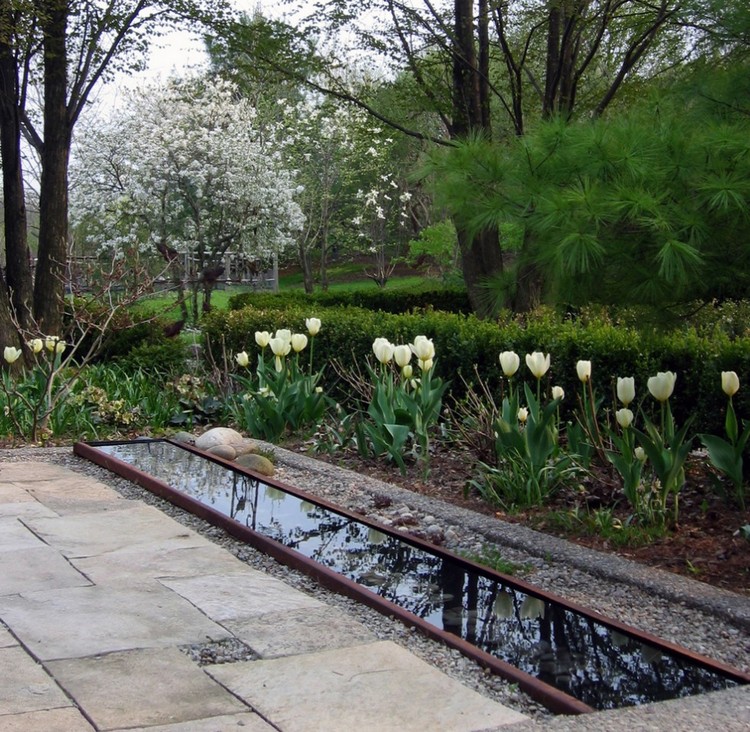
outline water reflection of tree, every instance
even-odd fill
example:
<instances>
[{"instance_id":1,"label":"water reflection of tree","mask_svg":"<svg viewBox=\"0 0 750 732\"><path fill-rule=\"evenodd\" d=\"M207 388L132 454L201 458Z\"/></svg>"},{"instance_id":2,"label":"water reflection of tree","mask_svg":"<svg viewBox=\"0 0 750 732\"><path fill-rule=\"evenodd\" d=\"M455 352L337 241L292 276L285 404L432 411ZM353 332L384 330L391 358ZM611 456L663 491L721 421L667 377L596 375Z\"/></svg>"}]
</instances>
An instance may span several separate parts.
<instances>
[{"instance_id":1,"label":"water reflection of tree","mask_svg":"<svg viewBox=\"0 0 750 732\"><path fill-rule=\"evenodd\" d=\"M394 536L381 534L376 543L371 540L371 529L344 516L286 494L269 498L263 484L165 442L120 446L111 453L209 505L363 585L392 602L592 706L603 709L696 694L733 685L712 672L680 661L567 609L501 585L493 579L466 570L461 564L434 556Z\"/></svg>"}]
</instances>

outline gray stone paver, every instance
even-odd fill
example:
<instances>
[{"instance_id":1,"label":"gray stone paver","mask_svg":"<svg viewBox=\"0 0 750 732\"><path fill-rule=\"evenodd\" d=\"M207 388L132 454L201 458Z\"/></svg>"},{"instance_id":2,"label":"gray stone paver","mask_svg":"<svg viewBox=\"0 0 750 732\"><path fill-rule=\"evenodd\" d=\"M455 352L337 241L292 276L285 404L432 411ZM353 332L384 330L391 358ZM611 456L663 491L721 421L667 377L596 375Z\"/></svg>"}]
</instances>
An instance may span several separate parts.
<instances>
[{"instance_id":1,"label":"gray stone paver","mask_svg":"<svg viewBox=\"0 0 750 732\"><path fill-rule=\"evenodd\" d=\"M309 608L269 613L245 620L224 621L224 626L231 631L263 659L316 652L322 650L364 644L376 640L375 635L362 624L350 618L336 609L325 606L319 608Z\"/></svg>"},{"instance_id":2,"label":"gray stone paver","mask_svg":"<svg viewBox=\"0 0 750 732\"><path fill-rule=\"evenodd\" d=\"M155 583L120 588L97 586L37 592L16 596L0 597L0 617L36 656L44 660L79 657L135 648L163 647L228 638L230 633L207 618L198 610L175 594Z\"/></svg>"},{"instance_id":3,"label":"gray stone paver","mask_svg":"<svg viewBox=\"0 0 750 732\"><path fill-rule=\"evenodd\" d=\"M221 687L184 654L175 648L142 649L77 659L69 659L50 662L47 666L60 683L101 730L111 730L124 727L162 725L249 711L248 707Z\"/></svg>"},{"instance_id":4,"label":"gray stone paver","mask_svg":"<svg viewBox=\"0 0 750 732\"><path fill-rule=\"evenodd\" d=\"M30 483L20 483L34 499L42 503L60 515L96 511L119 510L135 503L122 497L119 493L99 482L91 479L83 479L75 474L67 471L66 477L50 481Z\"/></svg>"},{"instance_id":5,"label":"gray stone paver","mask_svg":"<svg viewBox=\"0 0 750 732\"><path fill-rule=\"evenodd\" d=\"M0 596L20 593L71 587L91 586L91 582L86 577L71 566L59 553L50 547L40 543L40 546L16 551L0 551Z\"/></svg>"},{"instance_id":6,"label":"gray stone paver","mask_svg":"<svg viewBox=\"0 0 750 732\"><path fill-rule=\"evenodd\" d=\"M99 482L55 465L33 463L0 464L0 729L4 732L75 732L140 730L154 732L247 732L392 729L468 732L513 722L523 717L467 689L395 645L377 643L369 630L344 614L249 566L154 508L124 499ZM244 640L267 660L200 667L178 648L233 637Z\"/></svg>"},{"instance_id":7,"label":"gray stone paver","mask_svg":"<svg viewBox=\"0 0 750 732\"><path fill-rule=\"evenodd\" d=\"M37 534L67 557L71 558L92 556L158 542L168 542L175 548L207 545L207 541L194 532L167 518L156 508L140 504L130 505L118 510L68 515L55 518L28 519L24 522Z\"/></svg>"},{"instance_id":8,"label":"gray stone paver","mask_svg":"<svg viewBox=\"0 0 750 732\"><path fill-rule=\"evenodd\" d=\"M235 730L239 732L276 732L276 728L268 724L256 714L252 713L227 715L173 724L135 728L127 728L127 732L231 732ZM112 732L120 732L118 729Z\"/></svg>"},{"instance_id":9,"label":"gray stone paver","mask_svg":"<svg viewBox=\"0 0 750 732\"><path fill-rule=\"evenodd\" d=\"M332 732L425 732L467 732L492 729L524 720L524 716L486 698L451 679L391 641L383 641L367 645L271 660L247 662L210 667L207 672L286 732L309 732L314 729Z\"/></svg>"},{"instance_id":10,"label":"gray stone paver","mask_svg":"<svg viewBox=\"0 0 750 732\"><path fill-rule=\"evenodd\" d=\"M1 626L0 627L0 648L4 648L18 645L17 641L7 629Z\"/></svg>"},{"instance_id":11,"label":"gray stone paver","mask_svg":"<svg viewBox=\"0 0 750 732\"><path fill-rule=\"evenodd\" d=\"M7 516L0 518L0 552L24 550L45 546L44 542L40 539L19 520L13 517Z\"/></svg>"},{"instance_id":12,"label":"gray stone paver","mask_svg":"<svg viewBox=\"0 0 750 732\"><path fill-rule=\"evenodd\" d=\"M160 582L188 600L203 611L207 616L218 622L247 619L271 612L280 612L299 609L319 609L325 606L319 601L261 572L247 568L243 573L225 574L179 579L165 579Z\"/></svg>"},{"instance_id":13,"label":"gray stone paver","mask_svg":"<svg viewBox=\"0 0 750 732\"><path fill-rule=\"evenodd\" d=\"M98 585L113 585L121 586L125 583L138 583L150 578L174 578L198 576L219 571L230 573L239 571L246 566L227 551L213 544L198 547L176 548L169 542L163 543L155 542L142 547L111 552L91 557L71 559L72 564Z\"/></svg>"},{"instance_id":14,"label":"gray stone paver","mask_svg":"<svg viewBox=\"0 0 750 732\"><path fill-rule=\"evenodd\" d=\"M42 667L38 664L19 646L0 648L0 712L5 715L72 706L71 702ZM4 729L2 722L3 717L0 715L0 729Z\"/></svg>"},{"instance_id":15,"label":"gray stone paver","mask_svg":"<svg viewBox=\"0 0 750 732\"><path fill-rule=\"evenodd\" d=\"M0 716L0 728L5 732L94 732L93 728L78 710L72 707L33 712Z\"/></svg>"}]
</instances>

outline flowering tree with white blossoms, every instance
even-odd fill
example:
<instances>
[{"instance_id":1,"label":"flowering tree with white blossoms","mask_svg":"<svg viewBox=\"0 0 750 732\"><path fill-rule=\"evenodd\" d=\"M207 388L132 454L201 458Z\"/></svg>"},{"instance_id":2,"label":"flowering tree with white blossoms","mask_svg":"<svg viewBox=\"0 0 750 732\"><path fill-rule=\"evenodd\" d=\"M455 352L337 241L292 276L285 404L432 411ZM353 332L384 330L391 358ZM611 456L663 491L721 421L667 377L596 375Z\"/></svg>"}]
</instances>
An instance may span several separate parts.
<instances>
[{"instance_id":1,"label":"flowering tree with white blossoms","mask_svg":"<svg viewBox=\"0 0 750 732\"><path fill-rule=\"evenodd\" d=\"M210 308L210 294L217 278L222 274L227 253L253 260L262 260L292 244L305 219L294 197L299 191L293 172L285 168L282 161L283 133L280 127L259 126L255 109L249 102L238 97L232 84L212 79L175 80L133 93L130 102L117 119L88 131L78 140L71 208L87 240L104 249L111 249L126 257L157 250L172 269L186 320L189 314L183 295L183 281L191 283L193 318L198 318L198 291L204 290L204 309Z\"/></svg>"}]
</instances>

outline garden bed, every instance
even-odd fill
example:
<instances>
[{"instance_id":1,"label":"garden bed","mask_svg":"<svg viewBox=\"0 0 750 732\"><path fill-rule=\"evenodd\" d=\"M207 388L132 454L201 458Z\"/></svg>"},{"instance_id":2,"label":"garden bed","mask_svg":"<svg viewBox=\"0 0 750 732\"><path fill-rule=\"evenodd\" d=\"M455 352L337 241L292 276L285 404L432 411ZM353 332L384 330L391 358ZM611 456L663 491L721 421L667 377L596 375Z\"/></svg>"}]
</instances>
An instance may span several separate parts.
<instances>
[{"instance_id":1,"label":"garden bed","mask_svg":"<svg viewBox=\"0 0 750 732\"><path fill-rule=\"evenodd\" d=\"M314 455L319 459L398 485L403 488L510 522L524 524L535 529L602 551L609 551L645 564L678 573L730 591L750 595L750 539L742 537L741 527L750 524L750 511L741 512L717 495L710 476L697 460L688 465L688 480L680 496L680 524L675 529L661 533L641 531L627 525L628 511L624 501L619 502L607 474L592 478L583 485L584 490L559 493L544 507L512 513L489 505L474 491L464 491L472 474L470 456L457 453L455 449L441 449L432 457L430 478L423 480L420 466L408 466L405 476L396 468L380 461L364 459L354 452ZM305 446L290 446L299 450Z\"/></svg>"}]
</instances>

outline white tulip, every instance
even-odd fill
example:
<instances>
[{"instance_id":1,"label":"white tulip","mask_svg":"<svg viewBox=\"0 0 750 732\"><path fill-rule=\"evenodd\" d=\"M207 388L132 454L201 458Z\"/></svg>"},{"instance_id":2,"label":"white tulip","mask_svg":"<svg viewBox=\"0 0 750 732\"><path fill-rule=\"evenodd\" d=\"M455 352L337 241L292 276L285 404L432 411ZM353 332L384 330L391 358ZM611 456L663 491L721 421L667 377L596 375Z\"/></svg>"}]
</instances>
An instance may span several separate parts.
<instances>
[{"instance_id":1,"label":"white tulip","mask_svg":"<svg viewBox=\"0 0 750 732\"><path fill-rule=\"evenodd\" d=\"M270 341L271 337L270 333L266 331L255 331L255 340L258 346L264 348L268 346Z\"/></svg>"},{"instance_id":2,"label":"white tulip","mask_svg":"<svg viewBox=\"0 0 750 732\"><path fill-rule=\"evenodd\" d=\"M583 360L579 360L576 365L576 369L579 379L583 384L589 381L591 377L592 367L591 361Z\"/></svg>"},{"instance_id":3,"label":"white tulip","mask_svg":"<svg viewBox=\"0 0 750 732\"><path fill-rule=\"evenodd\" d=\"M551 392L553 400L563 400L565 395L564 389L560 386L553 386Z\"/></svg>"},{"instance_id":4,"label":"white tulip","mask_svg":"<svg viewBox=\"0 0 750 732\"><path fill-rule=\"evenodd\" d=\"M317 318L312 317L306 319L305 323L308 330L309 335L314 337L320 331L321 325L321 320Z\"/></svg>"},{"instance_id":5,"label":"white tulip","mask_svg":"<svg viewBox=\"0 0 750 732\"><path fill-rule=\"evenodd\" d=\"M382 364L386 364L390 362L393 357L394 347L386 338L377 338L373 343L373 351L377 360Z\"/></svg>"},{"instance_id":6,"label":"white tulip","mask_svg":"<svg viewBox=\"0 0 750 732\"><path fill-rule=\"evenodd\" d=\"M22 355L22 351L12 346L6 346L4 350L4 359L8 364L12 364Z\"/></svg>"},{"instance_id":7,"label":"white tulip","mask_svg":"<svg viewBox=\"0 0 750 732\"><path fill-rule=\"evenodd\" d=\"M393 356L397 365L401 368L405 367L410 362L412 354L411 349L408 345L399 345L394 348Z\"/></svg>"},{"instance_id":8,"label":"white tulip","mask_svg":"<svg viewBox=\"0 0 750 732\"><path fill-rule=\"evenodd\" d=\"M28 344L29 348L31 349L34 354L38 354L44 348L44 344L41 338L36 338L31 340Z\"/></svg>"},{"instance_id":9,"label":"white tulip","mask_svg":"<svg viewBox=\"0 0 750 732\"><path fill-rule=\"evenodd\" d=\"M731 397L740 389L740 381L735 371L721 371L721 377L722 389L727 396Z\"/></svg>"},{"instance_id":10,"label":"white tulip","mask_svg":"<svg viewBox=\"0 0 750 732\"><path fill-rule=\"evenodd\" d=\"M617 423L619 424L621 428L625 429L629 428L632 424L634 419L634 414L629 408L623 408L616 411L615 415Z\"/></svg>"},{"instance_id":11,"label":"white tulip","mask_svg":"<svg viewBox=\"0 0 750 732\"><path fill-rule=\"evenodd\" d=\"M528 409L524 407L520 407L518 411L517 416L518 419L522 424L527 422L528 416Z\"/></svg>"},{"instance_id":12,"label":"white tulip","mask_svg":"<svg viewBox=\"0 0 750 732\"><path fill-rule=\"evenodd\" d=\"M410 347L413 352L420 361L426 361L434 359L435 354L434 342L423 335L419 335L415 337L413 344Z\"/></svg>"},{"instance_id":13,"label":"white tulip","mask_svg":"<svg viewBox=\"0 0 750 732\"><path fill-rule=\"evenodd\" d=\"M618 377L616 390L618 399L622 402L625 407L628 407L635 397L635 385L633 377Z\"/></svg>"},{"instance_id":14,"label":"white tulip","mask_svg":"<svg viewBox=\"0 0 750 732\"><path fill-rule=\"evenodd\" d=\"M249 358L248 354L244 351L235 354L235 359L238 365L242 367L247 367L249 363Z\"/></svg>"},{"instance_id":15,"label":"white tulip","mask_svg":"<svg viewBox=\"0 0 750 732\"><path fill-rule=\"evenodd\" d=\"M550 355L535 351L531 354L526 354L526 363L531 372L537 379L541 379L550 367Z\"/></svg>"},{"instance_id":16,"label":"white tulip","mask_svg":"<svg viewBox=\"0 0 750 732\"><path fill-rule=\"evenodd\" d=\"M647 382L648 389L652 396L660 402L665 402L669 399L673 392L677 376L671 371L665 372L658 372L656 376L650 377Z\"/></svg>"},{"instance_id":17,"label":"white tulip","mask_svg":"<svg viewBox=\"0 0 750 732\"><path fill-rule=\"evenodd\" d=\"M303 334L293 334L291 338L291 348L297 353L301 352L307 346L308 340L307 336Z\"/></svg>"},{"instance_id":18,"label":"white tulip","mask_svg":"<svg viewBox=\"0 0 750 732\"><path fill-rule=\"evenodd\" d=\"M499 354L499 360L503 374L510 379L518 370L520 363L520 358L517 353L510 351L505 351Z\"/></svg>"}]
</instances>

